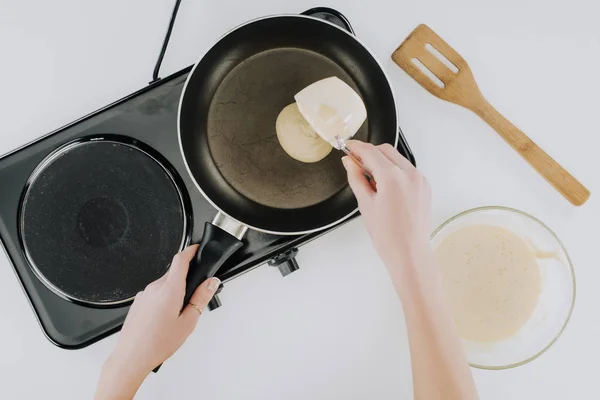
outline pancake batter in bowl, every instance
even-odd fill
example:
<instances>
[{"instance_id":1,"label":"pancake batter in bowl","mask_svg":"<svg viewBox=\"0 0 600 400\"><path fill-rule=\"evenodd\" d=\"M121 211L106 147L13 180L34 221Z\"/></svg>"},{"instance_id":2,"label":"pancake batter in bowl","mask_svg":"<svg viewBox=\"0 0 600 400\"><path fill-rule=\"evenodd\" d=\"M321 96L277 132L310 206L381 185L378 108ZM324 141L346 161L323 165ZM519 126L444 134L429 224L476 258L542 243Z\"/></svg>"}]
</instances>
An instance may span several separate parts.
<instances>
[{"instance_id":1,"label":"pancake batter in bowl","mask_svg":"<svg viewBox=\"0 0 600 400\"><path fill-rule=\"evenodd\" d=\"M541 276L535 254L521 238L506 229L495 226L481 225L461 228L446 237L434 251L442 272L444 291L459 334L462 338L478 342L492 342L501 340L513 335L527 322L536 307L541 290Z\"/></svg>"}]
</instances>

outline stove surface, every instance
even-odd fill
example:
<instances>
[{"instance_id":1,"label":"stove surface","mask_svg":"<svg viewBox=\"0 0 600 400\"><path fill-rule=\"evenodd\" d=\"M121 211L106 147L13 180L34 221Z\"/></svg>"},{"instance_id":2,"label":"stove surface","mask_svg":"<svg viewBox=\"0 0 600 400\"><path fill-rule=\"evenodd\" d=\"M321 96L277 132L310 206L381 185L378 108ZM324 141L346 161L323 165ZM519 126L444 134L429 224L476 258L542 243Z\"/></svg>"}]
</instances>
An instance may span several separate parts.
<instances>
[{"instance_id":1,"label":"stove surface","mask_svg":"<svg viewBox=\"0 0 600 400\"><path fill-rule=\"evenodd\" d=\"M170 76L152 83L147 87L43 137L0 158L0 235L6 253L10 260L45 334L52 343L64 348L82 348L119 330L128 311L129 302L114 306L90 305L68 299L51 290L40 280L28 258L19 234L20 204L28 186L28 180L39 164L58 148L72 141L93 137L101 139L118 135L126 137L134 143L138 141L159 153L171 166L189 197L188 213L190 240L196 242L200 241L205 221L213 220L216 211L196 189L186 170L179 148L177 133L177 114L180 95L191 66ZM243 241L244 245L216 274L224 283L266 262L278 267L284 276L298 268L294 258L298 247L337 227L333 227L320 232L298 236L277 236L249 230ZM412 154L401 133L398 149L414 162ZM322 9L315 9L313 15L329 20L336 17ZM213 308L219 306L218 297L212 304ZM343 23L348 24L341 14L337 17Z\"/></svg>"}]
</instances>

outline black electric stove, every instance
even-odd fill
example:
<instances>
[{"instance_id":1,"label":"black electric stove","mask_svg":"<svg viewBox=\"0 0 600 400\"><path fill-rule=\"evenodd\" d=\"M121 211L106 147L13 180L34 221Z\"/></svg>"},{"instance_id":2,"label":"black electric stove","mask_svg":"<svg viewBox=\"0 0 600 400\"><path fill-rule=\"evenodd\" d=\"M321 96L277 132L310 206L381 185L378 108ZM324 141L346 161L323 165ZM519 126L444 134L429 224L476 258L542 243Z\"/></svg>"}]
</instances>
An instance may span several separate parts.
<instances>
[{"instance_id":1,"label":"black electric stove","mask_svg":"<svg viewBox=\"0 0 600 400\"><path fill-rule=\"evenodd\" d=\"M71 349L84 347L119 330L124 320L133 296L139 290L165 272L171 255L187 244L200 241L205 221L211 221L217 212L196 189L186 170L178 145L177 114L180 95L191 66L165 78L158 78L158 72L179 4L177 2L152 82L146 87L49 134L0 158L0 236L7 254L46 336L54 345ZM262 264L276 265L284 276L299 268L294 259L298 247L336 227L321 232L298 236L277 236L250 230L244 238L244 245L216 274L224 283ZM304 13L330 21L353 33L347 19L335 10L319 8ZM400 131L399 150L414 162L412 154ZM221 304L216 296L209 307L216 308Z\"/></svg>"}]
</instances>

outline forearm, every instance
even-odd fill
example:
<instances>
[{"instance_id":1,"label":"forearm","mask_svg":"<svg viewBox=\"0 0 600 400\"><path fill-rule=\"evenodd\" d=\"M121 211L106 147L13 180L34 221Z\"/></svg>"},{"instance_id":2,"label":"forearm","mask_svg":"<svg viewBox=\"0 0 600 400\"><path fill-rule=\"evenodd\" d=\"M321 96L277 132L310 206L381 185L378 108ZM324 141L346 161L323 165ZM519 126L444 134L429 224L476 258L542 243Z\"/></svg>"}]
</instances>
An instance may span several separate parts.
<instances>
[{"instance_id":1,"label":"forearm","mask_svg":"<svg viewBox=\"0 0 600 400\"><path fill-rule=\"evenodd\" d=\"M103 366L95 398L95 400L129 400L133 399L137 391L143 382L147 374L127 368L127 364L118 361L111 357L106 362Z\"/></svg>"},{"instance_id":2,"label":"forearm","mask_svg":"<svg viewBox=\"0 0 600 400\"><path fill-rule=\"evenodd\" d=\"M402 302L406 320L410 348L414 390L414 397L418 400L431 400L435 399L454 400L476 399L477 395L469 367L449 311L446 307L441 281L431 249L426 248L409 259L402 261L402 265L390 265L390 274L397 292Z\"/></svg>"}]
</instances>

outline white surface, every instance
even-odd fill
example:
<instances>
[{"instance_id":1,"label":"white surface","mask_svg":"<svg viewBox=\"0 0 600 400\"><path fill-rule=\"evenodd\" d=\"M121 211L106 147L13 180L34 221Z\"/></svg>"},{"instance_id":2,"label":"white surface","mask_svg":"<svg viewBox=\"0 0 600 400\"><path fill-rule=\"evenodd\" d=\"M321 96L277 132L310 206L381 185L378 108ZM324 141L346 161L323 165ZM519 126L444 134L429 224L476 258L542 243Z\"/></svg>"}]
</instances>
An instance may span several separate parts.
<instances>
[{"instance_id":1,"label":"white surface","mask_svg":"<svg viewBox=\"0 0 600 400\"><path fill-rule=\"evenodd\" d=\"M184 1L162 72L163 77L190 64L226 30L253 17L284 12L299 12L316 5L334 5L350 19L358 35L379 56L394 82L403 130L433 188L435 225L461 210L490 203L511 206L531 213L550 225L563 240L575 264L578 285L575 311L567 329L550 351L529 365L506 371L473 371L482 399L598 399L597 364L600 353L598 240L600 172L597 125L600 60L599 3L587 0L555 1L534 0L372 1L217 1ZM302 269L282 280L278 271L264 266L228 284L220 311L205 315L184 348L141 388L139 399L193 398L204 399L409 399L412 393L408 350L401 308L359 219L303 248L298 258ZM149 79L172 7L172 0L151 1L0 0L0 111L0 152L8 151L144 86ZM468 60L487 98L592 190L592 198L583 208L573 208L521 160L491 129L470 112L432 97L390 61L390 55L403 38L419 23L427 22ZM91 399L100 366L116 342L116 335L80 351L59 350L44 338L6 257L0 256L0 376L0 399L60 398L65 399Z\"/></svg>"}]
</instances>

